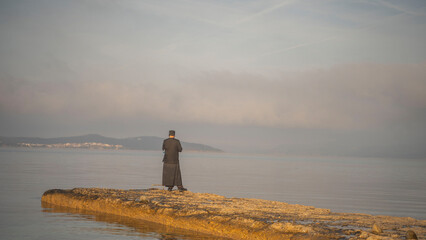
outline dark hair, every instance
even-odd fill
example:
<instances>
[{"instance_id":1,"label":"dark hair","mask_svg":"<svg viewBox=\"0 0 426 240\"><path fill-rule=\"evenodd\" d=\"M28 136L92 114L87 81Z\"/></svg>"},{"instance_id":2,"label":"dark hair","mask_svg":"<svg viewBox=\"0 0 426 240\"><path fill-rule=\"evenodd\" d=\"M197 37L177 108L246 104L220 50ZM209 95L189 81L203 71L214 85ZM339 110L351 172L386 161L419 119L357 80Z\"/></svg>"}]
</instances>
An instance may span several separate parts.
<instances>
[{"instance_id":1,"label":"dark hair","mask_svg":"<svg viewBox=\"0 0 426 240\"><path fill-rule=\"evenodd\" d=\"M169 136L175 136L175 131L174 130L170 130L169 132Z\"/></svg>"}]
</instances>

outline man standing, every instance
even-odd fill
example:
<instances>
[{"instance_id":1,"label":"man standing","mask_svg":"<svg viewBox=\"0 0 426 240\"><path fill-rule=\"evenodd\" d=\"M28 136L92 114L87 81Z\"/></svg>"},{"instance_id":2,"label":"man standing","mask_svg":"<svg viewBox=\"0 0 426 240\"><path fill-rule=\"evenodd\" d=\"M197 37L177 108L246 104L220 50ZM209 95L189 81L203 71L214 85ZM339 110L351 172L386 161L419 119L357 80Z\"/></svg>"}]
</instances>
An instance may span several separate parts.
<instances>
[{"instance_id":1,"label":"man standing","mask_svg":"<svg viewBox=\"0 0 426 240\"><path fill-rule=\"evenodd\" d=\"M164 140L163 143L162 150L164 151L162 185L167 186L169 191L172 191L173 187L177 186L180 191L186 191L187 189L183 187L181 173L179 163L179 152L182 152L182 147L179 140L175 138L175 131L170 129L169 134L169 138Z\"/></svg>"}]
</instances>

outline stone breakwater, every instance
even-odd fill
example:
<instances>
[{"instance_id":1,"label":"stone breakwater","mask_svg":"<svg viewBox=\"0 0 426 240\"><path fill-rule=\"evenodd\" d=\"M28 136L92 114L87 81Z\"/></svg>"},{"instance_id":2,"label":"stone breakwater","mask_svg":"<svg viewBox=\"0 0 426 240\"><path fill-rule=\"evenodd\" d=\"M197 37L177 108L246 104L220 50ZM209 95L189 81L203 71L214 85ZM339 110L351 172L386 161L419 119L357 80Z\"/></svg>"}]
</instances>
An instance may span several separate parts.
<instances>
[{"instance_id":1,"label":"stone breakwater","mask_svg":"<svg viewBox=\"0 0 426 240\"><path fill-rule=\"evenodd\" d=\"M386 239L406 239L411 238L413 231L419 239L424 239L426 232L426 220L418 220L407 217L373 216L368 214L334 213L329 210L280 202L256 199L232 198L206 193L179 192L175 191L171 192L157 189L135 190L103 189L97 188L77 188L69 190L52 189L45 192L42 197L42 202L64 207L100 212L129 217L208 234L235 239Z\"/></svg>"}]
</instances>

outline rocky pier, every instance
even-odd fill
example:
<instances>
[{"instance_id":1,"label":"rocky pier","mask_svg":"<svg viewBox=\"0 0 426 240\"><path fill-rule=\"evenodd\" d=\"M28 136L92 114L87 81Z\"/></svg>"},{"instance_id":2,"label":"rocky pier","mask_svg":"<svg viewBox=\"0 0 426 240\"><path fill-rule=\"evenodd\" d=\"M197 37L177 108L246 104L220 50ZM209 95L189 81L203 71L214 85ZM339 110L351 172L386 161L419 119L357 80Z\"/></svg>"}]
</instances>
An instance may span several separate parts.
<instances>
[{"instance_id":1,"label":"rocky pier","mask_svg":"<svg viewBox=\"0 0 426 240\"><path fill-rule=\"evenodd\" d=\"M91 188L76 188L68 190L54 189L46 191L41 198L42 202L57 206L105 213L134 218L202 233L233 239L366 239L370 240L387 239L424 239L426 232L426 220L418 220L408 217L375 216L366 214L348 213L336 213L326 209L267 200L238 198L227 198L216 194L171 191L156 189L130 190Z\"/></svg>"}]
</instances>

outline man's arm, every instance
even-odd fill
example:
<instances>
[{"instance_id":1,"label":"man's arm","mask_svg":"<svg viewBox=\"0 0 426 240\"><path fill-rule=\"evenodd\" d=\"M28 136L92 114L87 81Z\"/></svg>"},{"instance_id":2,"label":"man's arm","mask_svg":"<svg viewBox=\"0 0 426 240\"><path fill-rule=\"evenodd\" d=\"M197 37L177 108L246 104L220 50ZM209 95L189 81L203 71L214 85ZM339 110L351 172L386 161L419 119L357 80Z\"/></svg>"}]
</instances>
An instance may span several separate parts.
<instances>
[{"instance_id":1,"label":"man's arm","mask_svg":"<svg viewBox=\"0 0 426 240\"><path fill-rule=\"evenodd\" d=\"M181 152L183 151L181 150L183 150L180 142L178 139L178 151Z\"/></svg>"}]
</instances>

